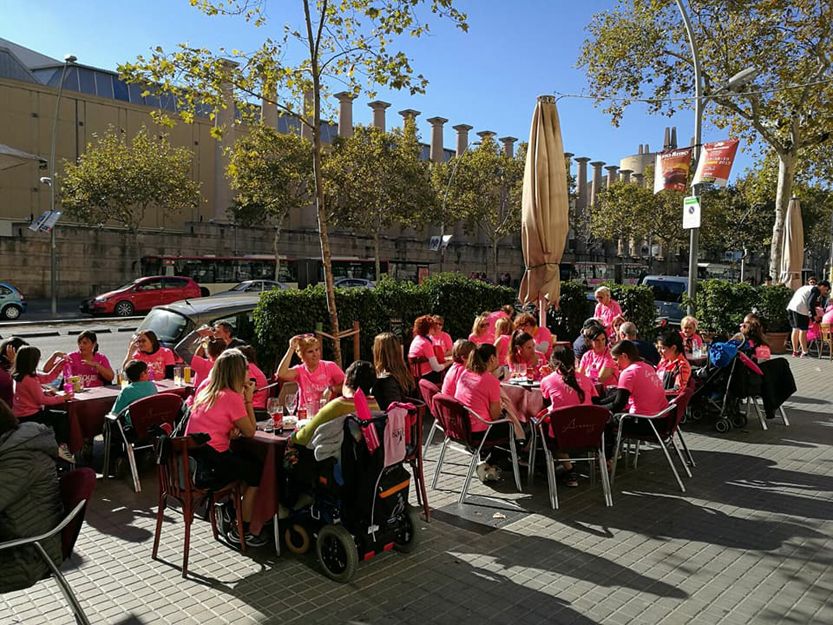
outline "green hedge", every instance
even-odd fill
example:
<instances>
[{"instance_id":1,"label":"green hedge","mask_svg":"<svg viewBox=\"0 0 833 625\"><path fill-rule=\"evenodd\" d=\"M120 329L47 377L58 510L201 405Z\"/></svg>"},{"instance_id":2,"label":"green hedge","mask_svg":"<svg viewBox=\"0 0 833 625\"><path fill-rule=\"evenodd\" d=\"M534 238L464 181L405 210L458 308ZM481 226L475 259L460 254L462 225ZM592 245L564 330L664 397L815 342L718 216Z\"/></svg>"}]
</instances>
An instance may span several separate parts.
<instances>
[{"instance_id":1,"label":"green hedge","mask_svg":"<svg viewBox=\"0 0 833 625\"><path fill-rule=\"evenodd\" d=\"M454 337L468 336L474 319L480 312L496 310L501 306L515 301L516 293L513 289L466 278L458 274L438 274L427 279L420 285L383 278L374 289L336 289L336 300L342 332L350 328L356 319L361 324L361 356L370 360L373 338L381 331L395 331L407 345L410 339L410 329L415 318L423 314L441 314L445 319L446 330ZM256 346L262 363L275 365L284 352L290 338L296 334L313 331L317 323L321 323L324 331L329 331L329 318L324 287L320 285L302 290L275 290L264 293L254 313ZM352 356L352 338L342 341L342 350L346 360ZM324 342L325 357L332 358L332 342Z\"/></svg>"},{"instance_id":2,"label":"green hedge","mask_svg":"<svg viewBox=\"0 0 833 625\"><path fill-rule=\"evenodd\" d=\"M698 283L694 300L695 316L698 320L702 329L708 332L731 335L737 332L740 324L746 314L755 311L761 316L765 331L774 332L786 331L788 327L786 308L793 291L783 285L754 287L746 283L740 283L723 280L705 280Z\"/></svg>"}]
</instances>

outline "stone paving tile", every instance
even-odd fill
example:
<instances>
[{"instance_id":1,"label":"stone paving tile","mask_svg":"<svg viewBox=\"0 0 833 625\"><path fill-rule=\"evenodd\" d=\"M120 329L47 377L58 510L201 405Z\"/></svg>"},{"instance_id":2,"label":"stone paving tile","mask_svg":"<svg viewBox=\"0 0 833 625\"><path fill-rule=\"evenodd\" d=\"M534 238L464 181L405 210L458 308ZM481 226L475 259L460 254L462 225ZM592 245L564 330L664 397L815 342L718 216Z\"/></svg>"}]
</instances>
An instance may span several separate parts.
<instances>
[{"instance_id":1,"label":"stone paving tile","mask_svg":"<svg viewBox=\"0 0 833 625\"><path fill-rule=\"evenodd\" d=\"M72 560L64 569L92 622L125 625L160 623L305 623L419 624L430 623L615 623L833 624L833 362L791 359L799 389L788 406L791 428L774 419L765 433L757 422L720 436L704 421L685 425L686 438L698 464L684 494L679 492L661 453L651 448L640 454L638 469L627 469L616 475L613 509L604 506L599 482L593 488L585 478L578 489L559 488L560 511L550 510L544 475L537 475L533 487L517 494L509 472L495 488L472 481L471 497L463 507L456 502L468 462L450 453L436 489L428 492L436 518L420 527L421 546L412 554L387 553L361 565L349 584L339 585L321 575L313 556L276 556L265 547L247 557L212 539L209 524L198 521L193 525L189 580L181 579L182 519L176 510L166 511L159 561L149 559L156 511L152 472L145 472L145 492L136 496L124 481L99 482ZM56 585L47 579L29 590L0 596L0 624L61 624L74 622ZM434 446L426 464L429 483L438 451Z\"/></svg>"}]
</instances>

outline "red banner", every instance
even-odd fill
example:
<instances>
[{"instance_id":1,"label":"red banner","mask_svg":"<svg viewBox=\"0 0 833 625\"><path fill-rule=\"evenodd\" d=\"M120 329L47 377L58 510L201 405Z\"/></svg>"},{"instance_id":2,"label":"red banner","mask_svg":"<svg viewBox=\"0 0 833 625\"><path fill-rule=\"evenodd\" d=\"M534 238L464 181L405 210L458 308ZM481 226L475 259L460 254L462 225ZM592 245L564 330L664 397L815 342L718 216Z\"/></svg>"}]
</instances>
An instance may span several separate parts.
<instances>
[{"instance_id":1,"label":"red banner","mask_svg":"<svg viewBox=\"0 0 833 625\"><path fill-rule=\"evenodd\" d=\"M686 191L689 173L691 167L692 147L669 150L658 153L656 158L654 188L654 193L664 190Z\"/></svg>"},{"instance_id":2,"label":"red banner","mask_svg":"<svg viewBox=\"0 0 833 625\"><path fill-rule=\"evenodd\" d=\"M723 141L704 143L692 184L710 183L720 187L725 187L727 183L739 144L739 139L731 139Z\"/></svg>"}]
</instances>

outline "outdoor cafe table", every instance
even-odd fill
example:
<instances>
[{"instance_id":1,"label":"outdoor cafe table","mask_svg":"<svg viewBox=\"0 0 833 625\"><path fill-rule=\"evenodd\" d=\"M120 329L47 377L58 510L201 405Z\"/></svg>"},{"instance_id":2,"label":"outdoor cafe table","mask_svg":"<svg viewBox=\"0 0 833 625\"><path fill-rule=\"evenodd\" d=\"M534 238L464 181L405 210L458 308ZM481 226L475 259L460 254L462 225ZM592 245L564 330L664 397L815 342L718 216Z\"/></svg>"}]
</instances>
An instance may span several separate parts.
<instances>
[{"instance_id":1,"label":"outdoor cafe table","mask_svg":"<svg viewBox=\"0 0 833 625\"><path fill-rule=\"evenodd\" d=\"M540 384L518 384L507 382L501 382L501 393L509 403L508 409L516 415L521 421L528 422L540 412L544 407L544 399L540 388Z\"/></svg>"},{"instance_id":2,"label":"outdoor cafe table","mask_svg":"<svg viewBox=\"0 0 833 625\"><path fill-rule=\"evenodd\" d=\"M102 433L106 414L111 410L121 389L118 385L103 386L87 388L76 394L66 402L66 407L69 424L69 438L68 445L71 453L76 454L82 449L85 440L89 440ZM189 385L175 385L173 381L168 379L154 382L159 392L173 392L184 398L193 393L193 387Z\"/></svg>"},{"instance_id":3,"label":"outdoor cafe table","mask_svg":"<svg viewBox=\"0 0 833 625\"><path fill-rule=\"evenodd\" d=\"M269 518L273 519L273 532L276 551L280 556L280 539L278 523L279 494L281 479L283 475L283 458L285 449L290 436L290 432L278 433L273 434L258 430L252 438L239 438L232 441L232 450L239 451L258 459L262 464L262 472L250 524L251 532L258 535Z\"/></svg>"}]
</instances>

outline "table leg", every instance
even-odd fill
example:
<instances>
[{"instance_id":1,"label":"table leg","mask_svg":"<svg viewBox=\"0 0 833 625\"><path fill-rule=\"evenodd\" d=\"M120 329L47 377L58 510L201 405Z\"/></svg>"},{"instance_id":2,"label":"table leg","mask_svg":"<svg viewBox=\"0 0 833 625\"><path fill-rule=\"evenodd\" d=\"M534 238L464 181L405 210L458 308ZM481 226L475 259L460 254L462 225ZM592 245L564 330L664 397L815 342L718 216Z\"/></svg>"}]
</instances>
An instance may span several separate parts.
<instances>
[{"instance_id":1,"label":"table leg","mask_svg":"<svg viewBox=\"0 0 833 625\"><path fill-rule=\"evenodd\" d=\"M279 519L277 511L273 517L273 528L274 542L276 550L276 554L279 558L281 554L280 542Z\"/></svg>"}]
</instances>

